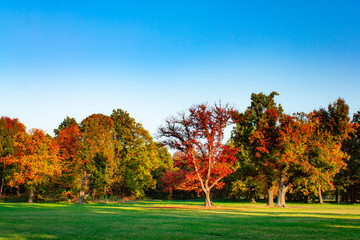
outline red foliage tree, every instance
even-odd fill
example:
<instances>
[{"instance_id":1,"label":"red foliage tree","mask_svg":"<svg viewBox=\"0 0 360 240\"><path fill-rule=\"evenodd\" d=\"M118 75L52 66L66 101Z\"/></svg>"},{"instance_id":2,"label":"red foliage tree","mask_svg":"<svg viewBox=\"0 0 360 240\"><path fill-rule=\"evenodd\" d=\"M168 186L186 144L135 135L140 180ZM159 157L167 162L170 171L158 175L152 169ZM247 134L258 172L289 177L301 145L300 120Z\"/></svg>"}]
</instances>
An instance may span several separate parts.
<instances>
[{"instance_id":1,"label":"red foliage tree","mask_svg":"<svg viewBox=\"0 0 360 240\"><path fill-rule=\"evenodd\" d=\"M190 190L203 191L205 195L205 207L209 207L212 205L210 195L212 187L222 188L224 184L221 180L234 171L230 168L236 160L235 156L237 149L226 146L222 142L224 135L224 129L232 123L231 119L235 111L228 106L222 107L221 104L212 106L202 104L191 107L188 114L184 113L180 113L177 117L172 117L166 120L166 125L159 129L159 136L165 138L162 143L180 152L174 160L175 169L163 176L164 181L168 186L168 188L174 188L186 190Z\"/></svg>"}]
</instances>

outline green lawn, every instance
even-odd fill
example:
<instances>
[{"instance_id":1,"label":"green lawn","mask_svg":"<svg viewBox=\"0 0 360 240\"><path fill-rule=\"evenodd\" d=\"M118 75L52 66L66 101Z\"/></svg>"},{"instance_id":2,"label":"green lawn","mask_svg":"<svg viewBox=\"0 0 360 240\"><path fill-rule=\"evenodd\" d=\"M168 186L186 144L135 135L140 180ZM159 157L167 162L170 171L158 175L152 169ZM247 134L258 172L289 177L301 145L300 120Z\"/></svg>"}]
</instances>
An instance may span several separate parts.
<instances>
[{"instance_id":1,"label":"green lawn","mask_svg":"<svg viewBox=\"0 0 360 240\"><path fill-rule=\"evenodd\" d=\"M220 202L214 209L202 209L202 202L194 201L139 201L139 202L115 204L87 204L83 205L63 203L40 203L36 204L16 203L0 203L0 239L287 239L360 239L360 205L314 204L288 204L288 208L266 208L263 203L253 204Z\"/></svg>"}]
</instances>

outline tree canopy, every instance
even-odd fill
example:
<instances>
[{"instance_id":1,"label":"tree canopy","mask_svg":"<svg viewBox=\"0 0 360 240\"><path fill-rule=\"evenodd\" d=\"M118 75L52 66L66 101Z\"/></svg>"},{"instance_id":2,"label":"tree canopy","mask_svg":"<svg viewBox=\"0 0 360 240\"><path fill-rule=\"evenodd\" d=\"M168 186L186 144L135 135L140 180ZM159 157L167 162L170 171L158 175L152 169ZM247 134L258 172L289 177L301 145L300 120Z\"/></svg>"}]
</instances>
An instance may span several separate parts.
<instances>
[{"instance_id":1,"label":"tree canopy","mask_svg":"<svg viewBox=\"0 0 360 240\"><path fill-rule=\"evenodd\" d=\"M213 187L222 188L224 184L222 180L232 172L232 166L235 161L236 148L229 147L222 143L224 135L225 128L231 124L234 111L231 107L218 105L210 106L203 104L191 107L187 113L180 113L175 117L171 117L166 120L166 125L159 129L159 136L165 139L162 143L180 152L174 160L175 168L164 176L166 183L171 187L187 190L202 190L205 195L205 207L209 207L212 205L210 196L210 192Z\"/></svg>"}]
</instances>

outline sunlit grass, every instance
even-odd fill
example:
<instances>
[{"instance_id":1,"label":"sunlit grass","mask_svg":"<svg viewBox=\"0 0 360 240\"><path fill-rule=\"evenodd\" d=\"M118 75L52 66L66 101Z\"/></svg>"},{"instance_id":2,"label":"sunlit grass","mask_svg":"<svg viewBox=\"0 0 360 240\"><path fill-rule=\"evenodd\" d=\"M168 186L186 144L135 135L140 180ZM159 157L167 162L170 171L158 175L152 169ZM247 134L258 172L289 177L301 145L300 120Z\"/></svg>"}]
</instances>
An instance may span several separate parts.
<instances>
[{"instance_id":1,"label":"sunlit grass","mask_svg":"<svg viewBox=\"0 0 360 240\"><path fill-rule=\"evenodd\" d=\"M155 200L153 201L140 201L124 203L93 203L82 205L66 203L41 203L37 204L15 203L0 203L0 238L5 239L281 239L359 239L360 233L360 205L314 204L300 204L290 203L287 208L268 208L262 203L253 204L247 203L219 202L213 209L205 209L201 201L165 201Z\"/></svg>"}]
</instances>

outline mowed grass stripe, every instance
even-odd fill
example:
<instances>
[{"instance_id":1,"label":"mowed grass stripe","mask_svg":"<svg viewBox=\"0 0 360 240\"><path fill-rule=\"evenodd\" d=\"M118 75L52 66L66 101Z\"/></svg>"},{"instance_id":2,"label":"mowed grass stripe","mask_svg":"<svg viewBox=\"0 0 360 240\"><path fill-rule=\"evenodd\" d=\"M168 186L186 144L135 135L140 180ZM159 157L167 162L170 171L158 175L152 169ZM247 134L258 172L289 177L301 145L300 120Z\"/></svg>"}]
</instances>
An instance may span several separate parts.
<instances>
[{"instance_id":1,"label":"mowed grass stripe","mask_svg":"<svg viewBox=\"0 0 360 240\"><path fill-rule=\"evenodd\" d=\"M24 203L0 203L0 238L5 239L154 239L304 239L359 239L360 233L360 205L312 204L288 204L289 208L266 208L263 203L257 204L220 202L215 208L209 210L202 208L202 203L195 201L164 201L140 201L131 203L111 204L87 204L83 205L73 204L51 203L28 204Z\"/></svg>"}]
</instances>

